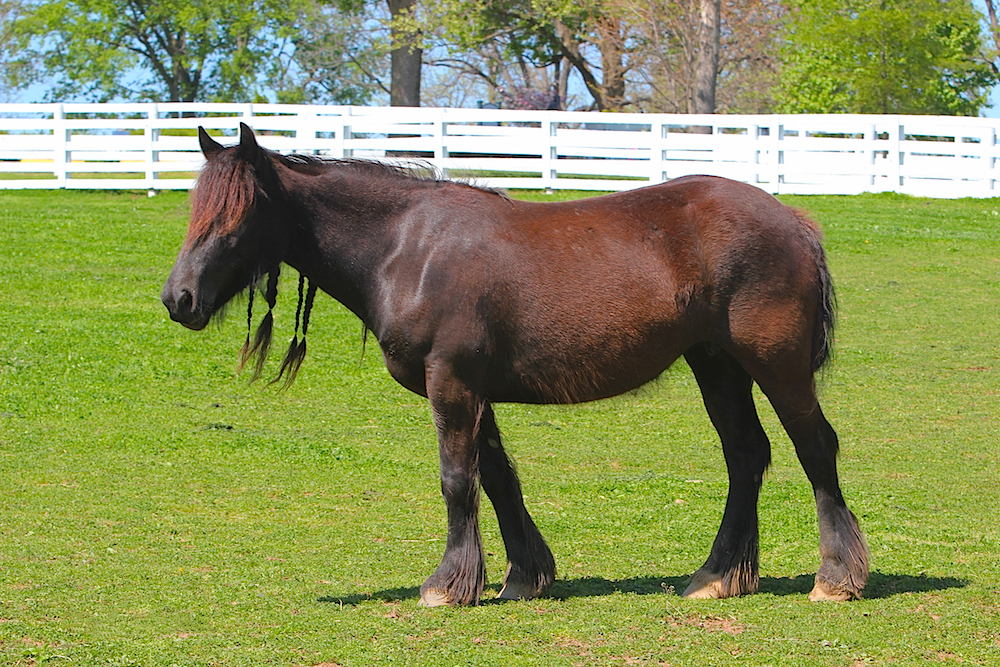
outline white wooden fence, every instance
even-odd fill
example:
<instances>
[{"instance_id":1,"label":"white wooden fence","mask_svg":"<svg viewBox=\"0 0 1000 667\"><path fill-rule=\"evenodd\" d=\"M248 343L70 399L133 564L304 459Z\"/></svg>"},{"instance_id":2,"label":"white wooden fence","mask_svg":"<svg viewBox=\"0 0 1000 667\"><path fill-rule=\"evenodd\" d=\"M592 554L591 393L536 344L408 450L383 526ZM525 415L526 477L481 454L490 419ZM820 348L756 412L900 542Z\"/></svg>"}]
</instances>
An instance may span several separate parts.
<instances>
[{"instance_id":1,"label":"white wooden fence","mask_svg":"<svg viewBox=\"0 0 1000 667\"><path fill-rule=\"evenodd\" d=\"M469 177L479 184L508 188L624 190L695 173L713 174L751 183L773 193L836 194L889 191L942 198L1000 196L997 141L999 119L885 115L668 115L424 108L168 103L160 104L0 104L0 188L64 188L161 190L190 188L202 161L194 131L201 124L224 142L235 141L241 120L255 129L263 146L283 152L399 160L418 159L453 177Z\"/></svg>"}]
</instances>

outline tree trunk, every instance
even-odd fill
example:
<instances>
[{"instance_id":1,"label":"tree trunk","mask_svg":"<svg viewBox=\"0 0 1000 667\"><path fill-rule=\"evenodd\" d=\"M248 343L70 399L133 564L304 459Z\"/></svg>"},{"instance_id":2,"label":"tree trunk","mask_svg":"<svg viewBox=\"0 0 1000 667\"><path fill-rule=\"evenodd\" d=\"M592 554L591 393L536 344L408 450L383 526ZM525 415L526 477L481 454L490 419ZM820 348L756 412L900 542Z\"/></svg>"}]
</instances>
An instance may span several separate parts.
<instances>
[{"instance_id":1,"label":"tree trunk","mask_svg":"<svg viewBox=\"0 0 1000 667\"><path fill-rule=\"evenodd\" d=\"M558 73L558 86L557 90L559 110L567 110L568 106L568 84L572 66L569 60L564 56L560 59Z\"/></svg>"},{"instance_id":2,"label":"tree trunk","mask_svg":"<svg viewBox=\"0 0 1000 667\"><path fill-rule=\"evenodd\" d=\"M720 18L721 0L700 0L700 11L698 35L698 47L695 64L692 113L710 114L715 112L716 83L720 48Z\"/></svg>"},{"instance_id":3,"label":"tree trunk","mask_svg":"<svg viewBox=\"0 0 1000 667\"><path fill-rule=\"evenodd\" d=\"M413 27L400 25L399 21L411 15L418 0L388 0L392 23L392 38L393 48L391 56L390 102L392 106L420 106L420 92L422 57L422 50L420 46L420 34Z\"/></svg>"},{"instance_id":4,"label":"tree trunk","mask_svg":"<svg viewBox=\"0 0 1000 667\"><path fill-rule=\"evenodd\" d=\"M569 27L556 17L554 24L560 43L561 50L564 60L569 62L580 74L588 91L594 100L594 107L601 112L606 108L603 92L603 86L597 80L580 51L580 43Z\"/></svg>"},{"instance_id":5,"label":"tree trunk","mask_svg":"<svg viewBox=\"0 0 1000 667\"><path fill-rule=\"evenodd\" d=\"M624 107L625 99L625 70L623 54L623 42L621 32L621 21L614 17L605 15L598 18L597 30L600 37L599 47L602 57L602 87L604 108L611 110L620 110Z\"/></svg>"}]
</instances>

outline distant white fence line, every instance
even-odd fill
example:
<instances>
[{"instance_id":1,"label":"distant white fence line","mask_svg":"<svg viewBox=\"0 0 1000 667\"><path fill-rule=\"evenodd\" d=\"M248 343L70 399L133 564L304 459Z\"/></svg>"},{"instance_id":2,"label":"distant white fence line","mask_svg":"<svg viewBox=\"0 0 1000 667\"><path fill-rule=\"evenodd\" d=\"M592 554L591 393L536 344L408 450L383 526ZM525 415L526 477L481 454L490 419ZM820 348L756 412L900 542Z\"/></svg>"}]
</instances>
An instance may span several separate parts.
<instances>
[{"instance_id":1,"label":"distant white fence line","mask_svg":"<svg viewBox=\"0 0 1000 667\"><path fill-rule=\"evenodd\" d=\"M624 190L695 173L719 175L753 184L775 194L851 194L888 191L941 198L998 196L998 119L891 115L721 115L611 114L548 111L293 105L152 103L148 104L0 104L0 188L165 189L189 189L203 161L194 130L200 125L234 141L240 121L253 127L265 147L285 153L298 152L339 158L416 159L432 165L448 176L470 178L479 184L506 188Z\"/></svg>"}]
</instances>

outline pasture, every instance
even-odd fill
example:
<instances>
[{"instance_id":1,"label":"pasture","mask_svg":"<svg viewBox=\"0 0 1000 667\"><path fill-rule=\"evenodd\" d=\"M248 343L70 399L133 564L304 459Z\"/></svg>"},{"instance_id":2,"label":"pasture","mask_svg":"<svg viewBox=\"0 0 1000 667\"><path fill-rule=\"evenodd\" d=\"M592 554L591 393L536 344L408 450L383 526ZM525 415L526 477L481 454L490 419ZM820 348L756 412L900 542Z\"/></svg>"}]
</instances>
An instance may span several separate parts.
<instances>
[{"instance_id":1,"label":"pasture","mask_svg":"<svg viewBox=\"0 0 1000 667\"><path fill-rule=\"evenodd\" d=\"M573 407L498 406L497 418L520 473L527 505L554 552L559 576L548 598L459 609L418 608L418 586L436 565L444 545L445 519L438 479L436 441L426 402L394 384L373 341L363 350L360 321L328 297L318 297L310 329L309 353L296 383L286 392L233 375L245 333L245 313L237 307L221 325L196 334L170 322L158 296L186 227L186 194L0 191L0 662L12 665L656 665L1000 665L1000 200L928 200L896 195L782 198L821 222L840 303L835 359L822 375L820 399L843 444L840 465L843 490L870 542L873 563L865 601L819 605L806 601L819 560L814 505L808 483L769 405L757 405L773 445L773 461L761 494L761 594L719 601L687 600L677 594L707 555L724 507L727 486L723 456L692 377L682 360L649 387L615 399ZM484 498L482 524L491 596L503 574L504 550L491 508ZM276 351L291 334L296 276L287 270L276 308Z\"/></svg>"}]
</instances>

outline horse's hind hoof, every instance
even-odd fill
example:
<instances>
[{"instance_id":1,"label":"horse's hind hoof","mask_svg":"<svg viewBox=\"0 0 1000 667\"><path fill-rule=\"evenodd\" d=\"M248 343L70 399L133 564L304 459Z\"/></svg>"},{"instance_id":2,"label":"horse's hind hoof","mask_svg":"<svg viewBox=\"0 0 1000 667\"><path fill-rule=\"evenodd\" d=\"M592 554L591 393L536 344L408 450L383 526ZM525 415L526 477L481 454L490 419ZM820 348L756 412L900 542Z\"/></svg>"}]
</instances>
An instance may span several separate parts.
<instances>
[{"instance_id":1,"label":"horse's hind hoof","mask_svg":"<svg viewBox=\"0 0 1000 667\"><path fill-rule=\"evenodd\" d=\"M854 594L844 589L835 587L822 581L817 580L814 587L807 598L811 601L816 602L828 601L829 602L845 602L854 599L860 599L860 594Z\"/></svg>"},{"instance_id":2,"label":"horse's hind hoof","mask_svg":"<svg viewBox=\"0 0 1000 667\"><path fill-rule=\"evenodd\" d=\"M434 589L429 589L425 591L422 591L419 603L420 606L429 607L451 606L455 606L453 602L442 592Z\"/></svg>"},{"instance_id":3,"label":"horse's hind hoof","mask_svg":"<svg viewBox=\"0 0 1000 667\"><path fill-rule=\"evenodd\" d=\"M535 587L528 584L513 582L508 582L502 587L497 596L498 599L509 600L520 600L533 599L539 597L540 593Z\"/></svg>"}]
</instances>

